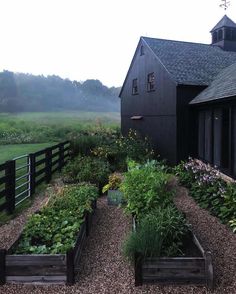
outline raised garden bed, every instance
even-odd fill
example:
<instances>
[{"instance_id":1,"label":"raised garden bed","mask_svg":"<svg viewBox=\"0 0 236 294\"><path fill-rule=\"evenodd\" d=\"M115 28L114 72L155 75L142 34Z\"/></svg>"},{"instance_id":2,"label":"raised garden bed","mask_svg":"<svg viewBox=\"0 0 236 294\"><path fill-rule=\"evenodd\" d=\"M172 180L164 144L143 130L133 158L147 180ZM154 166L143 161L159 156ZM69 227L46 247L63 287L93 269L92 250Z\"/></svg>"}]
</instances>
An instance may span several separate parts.
<instances>
[{"instance_id":1,"label":"raised garden bed","mask_svg":"<svg viewBox=\"0 0 236 294\"><path fill-rule=\"evenodd\" d=\"M11 254L19 242L20 238L15 242L9 250L0 250L0 284L11 283L19 283L42 284L65 284L72 285L75 281L75 275L78 268L82 250L84 246L86 238L89 234L92 222L92 216L96 207L96 201L92 203L93 211L90 213L86 213L82 224L78 233L75 245L72 249L66 252L66 254L35 254L21 255Z\"/></svg>"},{"instance_id":2,"label":"raised garden bed","mask_svg":"<svg viewBox=\"0 0 236 294\"><path fill-rule=\"evenodd\" d=\"M190 231L189 235L184 242L184 249L185 256L169 257L156 257L144 258L138 253L135 254L135 285L138 286L148 283L179 284L196 284L205 285L211 289L214 287L213 274L213 270L211 254L209 251L205 251L196 236ZM133 220L133 229L136 229L136 224Z\"/></svg>"}]
</instances>

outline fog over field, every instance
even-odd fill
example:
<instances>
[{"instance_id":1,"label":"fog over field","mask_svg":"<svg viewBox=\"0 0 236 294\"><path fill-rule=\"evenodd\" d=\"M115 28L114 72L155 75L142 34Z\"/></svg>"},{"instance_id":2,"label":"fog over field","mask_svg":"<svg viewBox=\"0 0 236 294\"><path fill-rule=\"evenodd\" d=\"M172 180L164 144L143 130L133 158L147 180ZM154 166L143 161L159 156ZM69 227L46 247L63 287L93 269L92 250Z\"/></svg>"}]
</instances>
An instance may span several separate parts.
<instances>
[{"instance_id":1,"label":"fog over field","mask_svg":"<svg viewBox=\"0 0 236 294\"><path fill-rule=\"evenodd\" d=\"M8 71L0 72L0 112L14 112L63 111L69 110L86 111L96 111L100 112L119 111L120 107L120 100L118 97L120 90L120 88L113 87L109 88L105 86L98 80L87 80L83 82L76 81L72 81L68 79L63 79L56 75L48 76L35 76L30 74L16 73Z\"/></svg>"}]
</instances>

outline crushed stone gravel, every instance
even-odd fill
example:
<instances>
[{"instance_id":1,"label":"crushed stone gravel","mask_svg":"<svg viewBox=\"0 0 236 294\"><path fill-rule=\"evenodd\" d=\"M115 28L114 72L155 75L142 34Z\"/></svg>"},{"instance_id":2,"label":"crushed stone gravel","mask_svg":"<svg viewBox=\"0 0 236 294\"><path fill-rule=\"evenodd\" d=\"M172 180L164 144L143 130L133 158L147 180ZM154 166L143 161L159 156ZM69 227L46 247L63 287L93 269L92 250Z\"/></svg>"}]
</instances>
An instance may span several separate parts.
<instances>
[{"instance_id":1,"label":"crushed stone gravel","mask_svg":"<svg viewBox=\"0 0 236 294\"><path fill-rule=\"evenodd\" d=\"M234 282L235 278L235 261L236 247L235 236L226 228L207 212L199 208L183 188L177 188L176 205L185 212L188 219L193 225L194 230L204 243L212 252L215 260L214 263L218 268L216 271L218 279L216 291L211 292L204 287L190 286L173 286L145 285L138 287L134 287L134 275L133 268L123 259L121 251L123 240L131 229L131 220L123 212L121 208L107 205L107 201L106 197L99 198L97 204L98 206L94 216L92 228L82 255L79 271L76 278L76 284L72 286L56 285L47 286L19 285L8 285L0 286L0 294L43 294L47 293L52 294L73 293L94 294L98 293L111 294L147 293L166 294L203 294L207 293L224 294L222 293L232 294L236 293ZM220 238L218 243L217 235ZM234 270L234 273L230 272Z\"/></svg>"}]
</instances>

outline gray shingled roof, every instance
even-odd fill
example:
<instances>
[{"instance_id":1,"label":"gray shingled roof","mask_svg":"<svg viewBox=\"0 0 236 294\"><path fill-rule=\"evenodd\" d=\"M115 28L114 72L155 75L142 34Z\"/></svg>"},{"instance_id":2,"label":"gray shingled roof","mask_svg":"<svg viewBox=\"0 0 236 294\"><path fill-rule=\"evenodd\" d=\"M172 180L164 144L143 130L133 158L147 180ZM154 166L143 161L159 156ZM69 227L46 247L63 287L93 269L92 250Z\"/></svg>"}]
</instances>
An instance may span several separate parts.
<instances>
[{"instance_id":1,"label":"gray shingled roof","mask_svg":"<svg viewBox=\"0 0 236 294\"><path fill-rule=\"evenodd\" d=\"M197 104L207 102L209 101L222 99L234 96L236 96L236 63L235 63L225 69L219 74L217 76L211 84L203 91L190 102L190 104Z\"/></svg>"},{"instance_id":2,"label":"gray shingled roof","mask_svg":"<svg viewBox=\"0 0 236 294\"><path fill-rule=\"evenodd\" d=\"M216 46L204 44L159 39L144 37L140 38L146 43L156 56L160 60L172 77L178 84L193 85L209 85L220 71L236 62L236 52L223 51L222 49Z\"/></svg>"},{"instance_id":3,"label":"gray shingled roof","mask_svg":"<svg viewBox=\"0 0 236 294\"><path fill-rule=\"evenodd\" d=\"M236 28L236 25L226 14L216 25L211 31L211 32L220 28L225 27L229 27Z\"/></svg>"}]
</instances>

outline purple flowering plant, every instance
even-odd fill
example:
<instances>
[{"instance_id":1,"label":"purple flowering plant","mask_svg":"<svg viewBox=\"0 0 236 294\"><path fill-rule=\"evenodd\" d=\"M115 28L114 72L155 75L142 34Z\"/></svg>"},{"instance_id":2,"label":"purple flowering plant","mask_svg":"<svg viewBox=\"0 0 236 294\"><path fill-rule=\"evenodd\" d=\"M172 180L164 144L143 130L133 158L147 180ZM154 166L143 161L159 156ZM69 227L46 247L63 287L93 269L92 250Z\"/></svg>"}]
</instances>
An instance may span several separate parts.
<instances>
[{"instance_id":1,"label":"purple flowering plant","mask_svg":"<svg viewBox=\"0 0 236 294\"><path fill-rule=\"evenodd\" d=\"M187 162L182 162L177 166L174 169L175 174L178 176L180 184L186 186L189 190L191 195L198 203L202 208L208 209L211 213L219 218L221 222L226 224L230 226L235 233L236 231L236 182L227 183L223 180L219 171L217 168L196 159L190 158Z\"/></svg>"}]
</instances>

